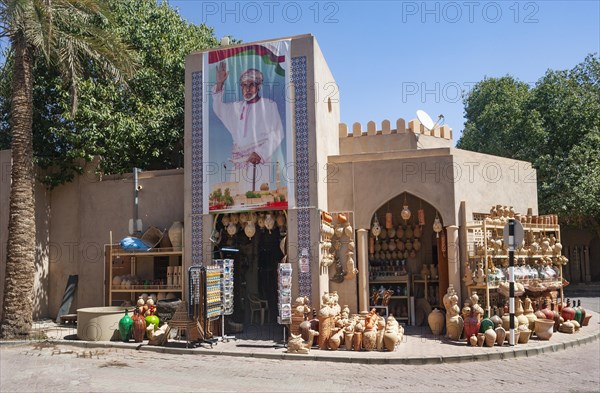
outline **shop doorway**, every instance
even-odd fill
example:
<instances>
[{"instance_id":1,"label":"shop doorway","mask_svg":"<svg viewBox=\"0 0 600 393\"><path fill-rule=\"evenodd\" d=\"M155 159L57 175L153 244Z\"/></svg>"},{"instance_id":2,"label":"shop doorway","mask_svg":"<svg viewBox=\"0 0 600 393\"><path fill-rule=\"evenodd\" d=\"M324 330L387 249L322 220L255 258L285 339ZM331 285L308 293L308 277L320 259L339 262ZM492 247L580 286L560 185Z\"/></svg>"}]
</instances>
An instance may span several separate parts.
<instances>
[{"instance_id":1,"label":"shop doorway","mask_svg":"<svg viewBox=\"0 0 600 393\"><path fill-rule=\"evenodd\" d=\"M278 312L277 293L278 286L277 269L284 255L281 244L287 234L286 219L283 211L268 211L268 212L234 213L217 216L213 236L215 240L215 254L217 259L221 254L220 250L235 249L235 253L222 252L223 257L234 259L234 311L232 315L226 317L225 332L251 339L275 340L278 332L276 325Z\"/></svg>"}]
</instances>

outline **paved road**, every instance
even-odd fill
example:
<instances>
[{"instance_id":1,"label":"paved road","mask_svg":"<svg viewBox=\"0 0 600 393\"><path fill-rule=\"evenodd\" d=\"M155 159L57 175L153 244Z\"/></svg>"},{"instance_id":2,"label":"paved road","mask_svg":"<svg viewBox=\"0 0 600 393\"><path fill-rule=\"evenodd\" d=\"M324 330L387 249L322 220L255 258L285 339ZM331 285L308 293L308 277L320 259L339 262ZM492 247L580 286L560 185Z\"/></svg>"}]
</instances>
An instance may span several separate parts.
<instances>
[{"instance_id":1,"label":"paved road","mask_svg":"<svg viewBox=\"0 0 600 393\"><path fill-rule=\"evenodd\" d=\"M70 392L144 392L231 391L360 392L399 391L424 392L441 391L445 392L500 391L517 392L600 392L600 340L586 345L527 358L491 361L430 365L375 365L296 360L277 360L206 355L175 355L115 348L99 349L86 349L65 344L56 346L41 342L20 346L0 346L0 392L43 392L47 391ZM582 303L589 309L599 311L599 298L582 296Z\"/></svg>"},{"instance_id":2,"label":"paved road","mask_svg":"<svg viewBox=\"0 0 600 393\"><path fill-rule=\"evenodd\" d=\"M285 361L249 358L234 358L222 356L179 355L158 354L142 351L115 349L96 349L90 350L64 345L54 346L42 343L18 347L1 347L0 352L0 392L39 392L43 391L96 392L229 391L362 392L393 391L428 392L434 391L453 392L467 392L479 390L518 392L600 392L600 341L595 342L580 347L530 358L451 364L412 366L355 364L293 360Z\"/></svg>"}]
</instances>

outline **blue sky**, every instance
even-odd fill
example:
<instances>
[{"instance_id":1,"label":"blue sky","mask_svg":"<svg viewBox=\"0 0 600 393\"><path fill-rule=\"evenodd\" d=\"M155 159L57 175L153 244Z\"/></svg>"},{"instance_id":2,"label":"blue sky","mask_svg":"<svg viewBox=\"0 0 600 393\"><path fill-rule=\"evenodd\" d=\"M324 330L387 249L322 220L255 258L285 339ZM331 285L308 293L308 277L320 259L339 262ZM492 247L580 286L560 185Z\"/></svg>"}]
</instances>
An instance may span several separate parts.
<instances>
[{"instance_id":1,"label":"blue sky","mask_svg":"<svg viewBox=\"0 0 600 393\"><path fill-rule=\"evenodd\" d=\"M510 74L523 81L534 84L548 69L569 69L582 61L587 54L600 52L600 1L303 1L216 1L170 0L169 4L178 9L184 18L196 24L204 23L214 28L217 37L229 35L247 42L307 33L315 35L340 90L341 120L349 124L358 121L366 128L366 121L373 120L379 124L383 119L414 118L416 109L424 109L434 118L441 113L445 115L447 124L453 128L455 143L464 124L461 94L469 91L471 86L485 77L495 77Z\"/></svg>"},{"instance_id":2,"label":"blue sky","mask_svg":"<svg viewBox=\"0 0 600 393\"><path fill-rule=\"evenodd\" d=\"M367 121L372 120L379 124L383 119L414 118L417 109L424 109L434 118L441 113L445 115L446 123L453 128L455 143L464 124L461 94L485 77L495 77L510 74L525 82L535 83L548 69L569 69L582 61L588 53L600 52L600 1L372 1L257 1L237 2L181 0L170 0L170 5L179 9L182 16L193 23L204 23L214 28L217 37L229 35L247 42L307 33L315 35L340 90L342 123L361 122L365 129Z\"/></svg>"}]
</instances>

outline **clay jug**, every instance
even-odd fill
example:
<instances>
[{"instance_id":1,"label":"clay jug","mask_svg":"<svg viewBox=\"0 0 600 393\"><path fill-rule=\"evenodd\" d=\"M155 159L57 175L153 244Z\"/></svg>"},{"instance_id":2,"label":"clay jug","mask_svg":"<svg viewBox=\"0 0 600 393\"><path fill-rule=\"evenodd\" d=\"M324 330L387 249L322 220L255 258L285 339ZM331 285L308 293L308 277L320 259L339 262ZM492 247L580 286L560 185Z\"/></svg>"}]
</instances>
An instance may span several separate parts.
<instances>
[{"instance_id":1,"label":"clay jug","mask_svg":"<svg viewBox=\"0 0 600 393\"><path fill-rule=\"evenodd\" d=\"M541 310L545 317L545 319L554 320L554 313L552 310L548 309L548 305L546 301L545 300L543 306Z\"/></svg>"},{"instance_id":2,"label":"clay jug","mask_svg":"<svg viewBox=\"0 0 600 393\"><path fill-rule=\"evenodd\" d=\"M486 310L484 314L484 318L480 323L480 327L479 332L481 333L485 333L489 328L494 329L495 325L493 321L489 318L488 317L487 312Z\"/></svg>"},{"instance_id":3,"label":"clay jug","mask_svg":"<svg viewBox=\"0 0 600 393\"><path fill-rule=\"evenodd\" d=\"M525 317L529 320L528 325L529 330L533 331L535 327L535 320L537 320L537 318L533 311L530 298L528 297L527 296L524 302L524 313Z\"/></svg>"},{"instance_id":4,"label":"clay jug","mask_svg":"<svg viewBox=\"0 0 600 393\"><path fill-rule=\"evenodd\" d=\"M504 313L502 316L502 326L507 333L510 329L510 316L508 308L508 306L504 306ZM515 330L518 326L518 320L516 316L513 316L514 324L514 325Z\"/></svg>"},{"instance_id":5,"label":"clay jug","mask_svg":"<svg viewBox=\"0 0 600 393\"><path fill-rule=\"evenodd\" d=\"M371 351L375 349L377 344L377 332L374 328L370 330L366 330L363 334L363 348L367 351Z\"/></svg>"},{"instance_id":6,"label":"clay jug","mask_svg":"<svg viewBox=\"0 0 600 393\"><path fill-rule=\"evenodd\" d=\"M497 337L497 335L494 329L490 326L484 333L485 337L485 342L486 346L491 347L493 347L496 341Z\"/></svg>"},{"instance_id":7,"label":"clay jug","mask_svg":"<svg viewBox=\"0 0 600 393\"><path fill-rule=\"evenodd\" d=\"M575 305L575 301L573 301L573 307L575 311L575 315L574 320L578 322L578 324L581 324L582 318L582 313L580 305L580 300L579 302L579 306L577 306Z\"/></svg>"},{"instance_id":8,"label":"clay jug","mask_svg":"<svg viewBox=\"0 0 600 393\"><path fill-rule=\"evenodd\" d=\"M473 336L477 339L477 334L479 331L480 325L480 321L478 317L472 312L471 312L469 316L464 320L464 327L465 337L469 337L469 338Z\"/></svg>"},{"instance_id":9,"label":"clay jug","mask_svg":"<svg viewBox=\"0 0 600 393\"><path fill-rule=\"evenodd\" d=\"M463 331L464 327L464 322L462 316L456 315L449 319L446 325L447 333L449 339L454 340L459 340Z\"/></svg>"},{"instance_id":10,"label":"clay jug","mask_svg":"<svg viewBox=\"0 0 600 393\"><path fill-rule=\"evenodd\" d=\"M144 338L146 330L146 322L144 318L137 309L134 311L133 324L133 338L136 343L142 342Z\"/></svg>"},{"instance_id":11,"label":"clay jug","mask_svg":"<svg viewBox=\"0 0 600 393\"><path fill-rule=\"evenodd\" d=\"M498 346L502 346L505 340L506 336L506 332L504 328L500 326L495 329L496 334L497 338L496 337L496 342Z\"/></svg>"},{"instance_id":12,"label":"clay jug","mask_svg":"<svg viewBox=\"0 0 600 393\"><path fill-rule=\"evenodd\" d=\"M527 317L524 314L523 302L520 298L516 298L516 302L515 315L517 318L518 322L518 326L529 325L529 321Z\"/></svg>"},{"instance_id":13,"label":"clay jug","mask_svg":"<svg viewBox=\"0 0 600 393\"><path fill-rule=\"evenodd\" d=\"M346 350L352 350L352 346L353 342L354 331L345 331L344 336L344 342Z\"/></svg>"},{"instance_id":14,"label":"clay jug","mask_svg":"<svg viewBox=\"0 0 600 393\"><path fill-rule=\"evenodd\" d=\"M428 315L428 323L433 335L439 335L443 333L445 322L445 317L443 312L436 308Z\"/></svg>"},{"instance_id":15,"label":"clay jug","mask_svg":"<svg viewBox=\"0 0 600 393\"><path fill-rule=\"evenodd\" d=\"M356 332L355 330L353 337L353 350L356 351L361 351L362 349L362 332Z\"/></svg>"},{"instance_id":16,"label":"clay jug","mask_svg":"<svg viewBox=\"0 0 600 393\"><path fill-rule=\"evenodd\" d=\"M557 308L553 302L551 305L551 310L553 313L554 326L553 331L556 332L559 330L561 322L562 317L561 319L560 313L556 310Z\"/></svg>"},{"instance_id":17,"label":"clay jug","mask_svg":"<svg viewBox=\"0 0 600 393\"><path fill-rule=\"evenodd\" d=\"M571 308L570 301L571 300L567 299L567 306L562 309L561 314L562 318L566 321L574 320L576 314L575 309Z\"/></svg>"},{"instance_id":18,"label":"clay jug","mask_svg":"<svg viewBox=\"0 0 600 393\"><path fill-rule=\"evenodd\" d=\"M477 346L477 344L478 340L476 335L471 335L468 340L468 343L472 346Z\"/></svg>"},{"instance_id":19,"label":"clay jug","mask_svg":"<svg viewBox=\"0 0 600 393\"><path fill-rule=\"evenodd\" d=\"M581 312L581 320L579 321L581 326L584 326L583 323L587 315L587 313L585 309L581 306L581 302L582 301L578 300L578 304L577 306L578 308Z\"/></svg>"},{"instance_id":20,"label":"clay jug","mask_svg":"<svg viewBox=\"0 0 600 393\"><path fill-rule=\"evenodd\" d=\"M128 315L128 311L126 309L125 312L124 316L120 319L119 324L119 330L122 341L127 342L128 342L131 336L132 332L133 321L131 317Z\"/></svg>"},{"instance_id":21,"label":"clay jug","mask_svg":"<svg viewBox=\"0 0 600 393\"><path fill-rule=\"evenodd\" d=\"M494 329L500 326L502 326L502 319L498 314L497 316L498 311L496 306L494 306L493 310L493 314L494 314L490 319L494 324Z\"/></svg>"},{"instance_id":22,"label":"clay jug","mask_svg":"<svg viewBox=\"0 0 600 393\"><path fill-rule=\"evenodd\" d=\"M535 322L535 333L539 340L549 340L553 333L554 321L547 319L537 319Z\"/></svg>"},{"instance_id":23,"label":"clay jug","mask_svg":"<svg viewBox=\"0 0 600 393\"><path fill-rule=\"evenodd\" d=\"M175 248L180 248L182 247L183 235L183 224L179 221L174 221L168 231L169 238L174 249Z\"/></svg>"}]
</instances>

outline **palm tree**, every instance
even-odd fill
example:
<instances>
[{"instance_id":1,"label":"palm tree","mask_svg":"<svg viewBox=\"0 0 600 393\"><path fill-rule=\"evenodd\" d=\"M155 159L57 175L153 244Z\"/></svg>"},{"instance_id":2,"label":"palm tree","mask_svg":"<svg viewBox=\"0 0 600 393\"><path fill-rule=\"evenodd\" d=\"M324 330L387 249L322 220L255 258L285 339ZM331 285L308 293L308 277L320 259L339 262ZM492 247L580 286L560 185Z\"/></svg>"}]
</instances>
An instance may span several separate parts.
<instances>
[{"instance_id":1,"label":"palm tree","mask_svg":"<svg viewBox=\"0 0 600 393\"><path fill-rule=\"evenodd\" d=\"M8 233L6 272L2 319L0 323L0 339L27 335L31 329L33 310L33 294L36 246L35 230L34 189L35 176L33 158L32 133L33 101L32 67L35 61L43 61L59 70L70 91L72 114L77 110L77 82L83 75L83 68L93 62L104 73L121 82L134 72L135 65L134 54L109 27L111 22L110 11L103 0L0 0L0 37L8 37L11 45L12 77L12 99L10 113L12 133L12 183L10 195L10 211Z\"/></svg>"}]
</instances>

